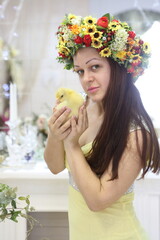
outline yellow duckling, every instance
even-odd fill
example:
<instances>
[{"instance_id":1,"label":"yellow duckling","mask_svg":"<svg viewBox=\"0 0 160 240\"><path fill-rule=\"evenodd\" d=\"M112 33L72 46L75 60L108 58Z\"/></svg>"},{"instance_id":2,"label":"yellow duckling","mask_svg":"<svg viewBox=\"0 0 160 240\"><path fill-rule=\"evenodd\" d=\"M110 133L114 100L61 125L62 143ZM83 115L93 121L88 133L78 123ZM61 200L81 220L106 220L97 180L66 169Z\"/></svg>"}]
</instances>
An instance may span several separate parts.
<instances>
[{"instance_id":1,"label":"yellow duckling","mask_svg":"<svg viewBox=\"0 0 160 240\"><path fill-rule=\"evenodd\" d=\"M84 101L84 99L81 94L78 93L74 90L67 88L61 88L57 90L56 95L56 99L60 102L56 107L56 109L59 109L65 106L71 109L71 113L70 113L69 117L74 116L78 116L78 112L80 107L83 105Z\"/></svg>"}]
</instances>

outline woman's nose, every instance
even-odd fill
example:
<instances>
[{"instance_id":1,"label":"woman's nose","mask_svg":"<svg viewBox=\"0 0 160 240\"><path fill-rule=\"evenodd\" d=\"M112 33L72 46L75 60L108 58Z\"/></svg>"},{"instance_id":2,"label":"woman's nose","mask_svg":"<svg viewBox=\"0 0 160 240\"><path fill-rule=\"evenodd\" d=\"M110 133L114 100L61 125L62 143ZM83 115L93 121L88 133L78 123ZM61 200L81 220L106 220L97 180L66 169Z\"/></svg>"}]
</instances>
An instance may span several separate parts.
<instances>
[{"instance_id":1,"label":"woman's nose","mask_svg":"<svg viewBox=\"0 0 160 240\"><path fill-rule=\"evenodd\" d=\"M85 82L89 82L94 80L93 74L92 73L87 71L87 72L84 73L84 80Z\"/></svg>"}]
</instances>

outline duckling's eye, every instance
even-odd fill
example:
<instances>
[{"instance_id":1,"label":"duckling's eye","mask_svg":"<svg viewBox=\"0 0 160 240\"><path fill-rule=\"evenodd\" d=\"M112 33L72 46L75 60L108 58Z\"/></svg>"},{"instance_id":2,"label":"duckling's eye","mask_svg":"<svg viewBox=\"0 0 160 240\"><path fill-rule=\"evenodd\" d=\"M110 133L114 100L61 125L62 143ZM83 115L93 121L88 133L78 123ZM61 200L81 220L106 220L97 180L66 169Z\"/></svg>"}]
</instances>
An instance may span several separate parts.
<instances>
[{"instance_id":1,"label":"duckling's eye","mask_svg":"<svg viewBox=\"0 0 160 240\"><path fill-rule=\"evenodd\" d=\"M99 65L93 65L92 68L94 70L98 69L99 67Z\"/></svg>"},{"instance_id":2,"label":"duckling's eye","mask_svg":"<svg viewBox=\"0 0 160 240\"><path fill-rule=\"evenodd\" d=\"M64 95L61 95L60 98L63 98Z\"/></svg>"}]
</instances>

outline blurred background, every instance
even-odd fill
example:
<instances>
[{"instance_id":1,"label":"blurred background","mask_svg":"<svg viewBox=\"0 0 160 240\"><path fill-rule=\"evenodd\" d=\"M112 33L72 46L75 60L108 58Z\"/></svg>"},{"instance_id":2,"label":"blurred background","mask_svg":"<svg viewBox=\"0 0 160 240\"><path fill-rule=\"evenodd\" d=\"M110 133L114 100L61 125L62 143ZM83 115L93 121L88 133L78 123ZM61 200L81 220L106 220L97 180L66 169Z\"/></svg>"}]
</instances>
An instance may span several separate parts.
<instances>
[{"instance_id":1,"label":"blurred background","mask_svg":"<svg viewBox=\"0 0 160 240\"><path fill-rule=\"evenodd\" d=\"M156 126L160 128L160 106L159 108L160 98L159 62L160 54L160 4L160 0L137 0L133 1L117 0L112 1L104 0L83 0L79 1L69 0L41 0L0 0L0 97L0 115L4 114L8 107L7 101L9 97L9 88L7 85L10 79L17 83L18 93L18 117L24 117L29 116L34 113L37 114L49 114L54 104L55 100L54 94L57 88L61 86L67 87L71 87L79 91L81 91L78 79L72 71L67 71L63 70L63 66L56 61L57 54L56 47L56 35L57 28L66 13L72 13L83 16L90 15L97 17L101 17L105 13L109 12L120 19L126 21L132 25L133 29L152 45L152 57L150 67L143 77L137 81L137 85L141 93L144 104L152 118Z\"/></svg>"}]
</instances>

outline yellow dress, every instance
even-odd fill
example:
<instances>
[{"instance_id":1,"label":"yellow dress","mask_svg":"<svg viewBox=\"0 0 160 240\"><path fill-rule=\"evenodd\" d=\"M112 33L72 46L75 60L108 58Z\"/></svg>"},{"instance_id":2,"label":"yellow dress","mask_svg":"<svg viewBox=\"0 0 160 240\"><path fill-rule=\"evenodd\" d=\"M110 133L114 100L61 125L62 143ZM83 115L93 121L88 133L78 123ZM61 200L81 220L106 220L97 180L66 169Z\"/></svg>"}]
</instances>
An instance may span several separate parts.
<instances>
[{"instance_id":1,"label":"yellow dress","mask_svg":"<svg viewBox=\"0 0 160 240\"><path fill-rule=\"evenodd\" d=\"M133 204L134 194L132 189L120 198L119 200L109 207L103 210L98 212L94 212L89 209L82 195L75 184L70 171L69 172L70 177L69 182L70 182L69 187L69 208L68 212L69 218L69 226L70 240L148 240L148 239L135 214ZM89 143L82 147L84 154L88 152L92 146L92 143ZM69 171L69 167L66 160L66 166Z\"/></svg>"}]
</instances>

